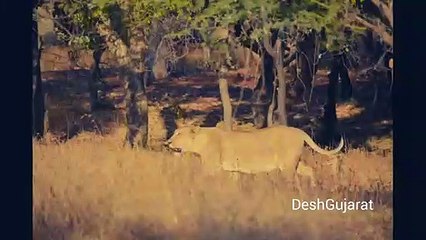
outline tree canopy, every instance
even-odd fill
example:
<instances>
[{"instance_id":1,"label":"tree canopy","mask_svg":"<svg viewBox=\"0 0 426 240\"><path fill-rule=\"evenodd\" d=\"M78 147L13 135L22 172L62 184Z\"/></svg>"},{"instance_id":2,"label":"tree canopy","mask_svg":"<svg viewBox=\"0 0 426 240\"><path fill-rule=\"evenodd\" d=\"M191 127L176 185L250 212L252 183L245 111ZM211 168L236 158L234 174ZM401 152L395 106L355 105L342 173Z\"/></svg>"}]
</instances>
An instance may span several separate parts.
<instances>
[{"instance_id":1,"label":"tree canopy","mask_svg":"<svg viewBox=\"0 0 426 240\"><path fill-rule=\"evenodd\" d=\"M61 38L71 45L87 48L96 48L97 39L96 24L110 22L113 26L126 41L129 33L136 29L142 30L147 43L154 24L156 25L156 34L161 33L162 37L173 39L178 39L191 34L195 31L201 35L206 44L214 46L224 37L214 35L218 28L231 29L236 23L242 23L250 29L250 34L243 34L239 40L248 39L258 41L270 34L272 29L279 30L282 38L294 38L296 32L303 32L312 29L326 34L328 40L324 42L330 50L339 49L359 33L368 28L380 35L385 43L392 46L392 29L393 25L392 8L392 1L386 0L299 0L267 0L263 1L251 0L155 0L68 0L61 3L60 7L65 12L68 22L75 27L75 31L71 32L64 26L60 27L59 32Z\"/></svg>"}]
</instances>

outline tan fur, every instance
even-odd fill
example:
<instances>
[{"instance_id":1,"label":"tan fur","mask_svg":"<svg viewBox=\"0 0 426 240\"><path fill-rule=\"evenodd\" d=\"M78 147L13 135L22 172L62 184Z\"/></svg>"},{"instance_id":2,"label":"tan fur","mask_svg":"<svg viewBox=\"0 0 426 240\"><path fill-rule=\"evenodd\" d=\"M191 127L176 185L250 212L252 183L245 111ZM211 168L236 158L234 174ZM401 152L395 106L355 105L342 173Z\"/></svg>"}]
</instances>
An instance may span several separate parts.
<instances>
[{"instance_id":1,"label":"tan fur","mask_svg":"<svg viewBox=\"0 0 426 240\"><path fill-rule=\"evenodd\" d=\"M299 164L305 142L316 151L322 154L331 155L338 153L343 148L343 138L336 149L329 151L322 149L302 130L296 128L281 126L275 126L273 127L256 130L250 132L234 131L229 132L218 128L184 127L176 130L173 136L168 140L167 144L170 148L179 149L185 152L194 152L200 154L202 160L211 170L215 171L221 169L228 171L233 171L247 173L269 172L277 168L287 172L294 178L300 165L303 170L303 175L309 175L313 179L313 171L308 170L309 166Z\"/></svg>"}]
</instances>

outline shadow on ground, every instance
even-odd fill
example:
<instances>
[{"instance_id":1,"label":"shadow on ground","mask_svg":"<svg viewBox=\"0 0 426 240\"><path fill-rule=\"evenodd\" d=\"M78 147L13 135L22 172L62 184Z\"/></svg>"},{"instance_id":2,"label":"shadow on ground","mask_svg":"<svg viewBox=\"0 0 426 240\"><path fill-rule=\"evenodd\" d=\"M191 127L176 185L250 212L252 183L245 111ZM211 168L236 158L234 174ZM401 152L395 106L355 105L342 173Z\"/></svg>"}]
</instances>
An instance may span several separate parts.
<instances>
[{"instance_id":1,"label":"shadow on ground","mask_svg":"<svg viewBox=\"0 0 426 240\"><path fill-rule=\"evenodd\" d=\"M103 69L102 74L106 83L105 89L107 100L117 107L113 109L104 109L90 114L88 83L90 79L90 70L81 70L57 71L43 72L44 88L48 96L49 128L52 132L67 132L67 138L71 138L83 130L87 131L104 132L112 126L122 124L124 117L123 105L124 91L123 84L118 77L114 69ZM147 92L150 105L155 104L160 106L161 115L167 129L167 137L171 136L177 127L176 119L182 117L189 119L199 119L197 123L202 126L215 126L222 118L222 110L217 79L214 75L204 74L204 75L158 80L148 87ZM355 108L363 109L356 114L346 114L347 116L339 121L341 131L353 147L365 146L368 139L374 137L388 137L392 129L390 99L387 95L388 83L367 81L353 81ZM318 131L318 120L322 113L322 107L326 101L327 81L320 79L313 91L313 96L308 112L303 106L303 101L293 99L292 105L288 107L288 119L289 125L303 129L311 135ZM252 122L250 100L252 93L252 89L245 89L241 97L241 88L237 78L229 78L229 91L234 111L238 104L238 110L235 116L236 121L244 123ZM378 97L373 107L373 100L376 89L378 90ZM179 111L183 112L183 116L179 115Z\"/></svg>"}]
</instances>

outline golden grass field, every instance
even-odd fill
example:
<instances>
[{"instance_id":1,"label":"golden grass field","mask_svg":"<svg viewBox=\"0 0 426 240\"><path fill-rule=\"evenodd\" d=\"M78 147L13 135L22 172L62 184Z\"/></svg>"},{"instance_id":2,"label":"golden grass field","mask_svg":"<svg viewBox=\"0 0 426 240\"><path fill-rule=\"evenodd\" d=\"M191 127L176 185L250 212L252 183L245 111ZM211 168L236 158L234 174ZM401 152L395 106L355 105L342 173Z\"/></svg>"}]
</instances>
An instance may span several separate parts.
<instances>
[{"instance_id":1,"label":"golden grass field","mask_svg":"<svg viewBox=\"0 0 426 240\"><path fill-rule=\"evenodd\" d=\"M291 211L291 198L301 198L288 187L278 173L253 177L243 176L237 179L225 172L210 177L205 174L198 158L189 156L178 157L165 152L139 151L121 147L123 131L119 129L106 136L84 133L64 143L59 144L51 141L33 143L33 221L34 239L193 239L392 239L392 211L390 199L392 190L392 163L389 156L385 157L359 150L349 150L343 159L344 181L335 184L345 189L334 193L328 190L333 184L323 181L318 188L305 196L307 199L328 198L340 199L344 197L361 198L361 195L349 195L349 188L357 187L364 189L376 187L377 196L364 194L364 198L376 200L375 211L341 213L324 211L313 212ZM326 160L314 155L317 162L316 171L320 179L327 180L327 169L319 166Z\"/></svg>"}]
</instances>

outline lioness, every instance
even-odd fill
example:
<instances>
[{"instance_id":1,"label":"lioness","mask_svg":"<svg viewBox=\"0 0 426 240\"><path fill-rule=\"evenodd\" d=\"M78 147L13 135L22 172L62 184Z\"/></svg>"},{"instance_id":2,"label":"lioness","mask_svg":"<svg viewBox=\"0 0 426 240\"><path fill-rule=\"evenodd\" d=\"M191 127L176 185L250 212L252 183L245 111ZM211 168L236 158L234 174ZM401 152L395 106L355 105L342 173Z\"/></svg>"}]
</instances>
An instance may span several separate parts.
<instances>
[{"instance_id":1,"label":"lioness","mask_svg":"<svg viewBox=\"0 0 426 240\"><path fill-rule=\"evenodd\" d=\"M324 150L317 145L307 133L297 128L281 126L268 127L270 128L258 129L250 132L236 131L228 131L213 127L204 128L202 127L185 127L177 129L172 136L165 144L168 147L177 151L188 152L194 152L200 154L202 162L210 167L213 171L221 169L228 171L234 171L246 173L252 173L267 172L276 169L287 171L292 179L298 181L295 177L299 166L305 141L312 149L321 154L332 155L337 153L344 147L344 142L342 138L338 147L333 150ZM311 178L313 182L313 172L310 172ZM306 172L307 166L302 166Z\"/></svg>"}]
</instances>

